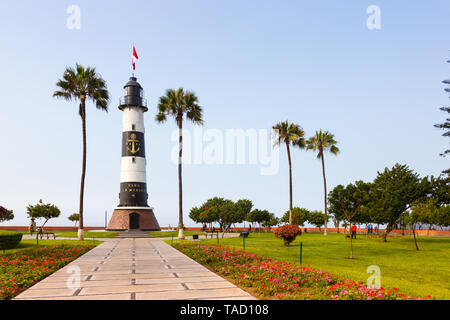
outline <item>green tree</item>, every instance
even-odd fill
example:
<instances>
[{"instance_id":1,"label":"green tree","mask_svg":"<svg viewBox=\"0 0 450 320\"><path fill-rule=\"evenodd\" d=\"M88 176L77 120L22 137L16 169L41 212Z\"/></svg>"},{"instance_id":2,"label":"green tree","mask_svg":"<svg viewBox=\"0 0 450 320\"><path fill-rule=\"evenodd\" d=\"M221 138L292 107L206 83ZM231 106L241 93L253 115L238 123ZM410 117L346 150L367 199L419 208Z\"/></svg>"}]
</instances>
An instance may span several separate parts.
<instances>
[{"instance_id":1,"label":"green tree","mask_svg":"<svg viewBox=\"0 0 450 320\"><path fill-rule=\"evenodd\" d=\"M324 233L325 237L328 234L327 229L328 218L327 211L327 189L325 169L324 153L328 151L332 154L336 155L340 152L337 146L338 142L334 139L334 135L327 131L323 132L321 131L316 131L315 135L306 141L307 150L312 150L317 153L317 158L321 159L324 189Z\"/></svg>"},{"instance_id":2,"label":"green tree","mask_svg":"<svg viewBox=\"0 0 450 320\"><path fill-rule=\"evenodd\" d=\"M443 123L433 125L437 128L444 130L444 133L441 135L445 137L450 137L450 116L449 118L450 111L450 107L445 107L445 106L440 108L440 110L447 113L447 117ZM447 169L442 171L442 173L448 175L446 176L450 177L450 168ZM449 153L450 153L450 149L446 149L443 153L439 154L444 157ZM450 84L450 80L444 80L443 83L448 85ZM443 89L448 93L450 92L450 88L446 87L448 88ZM450 63L450 59L446 62Z\"/></svg>"},{"instance_id":3,"label":"green tree","mask_svg":"<svg viewBox=\"0 0 450 320\"><path fill-rule=\"evenodd\" d=\"M345 220L351 226L353 219L358 212L360 212L362 207L366 205L369 199L369 195L367 191L369 187L369 185L362 181L357 181L353 184L348 184L347 186L339 185L334 188L328 195L328 201L330 205L330 212L333 212L336 217L340 220ZM353 253L352 238L350 235L350 259L353 259Z\"/></svg>"},{"instance_id":4,"label":"green tree","mask_svg":"<svg viewBox=\"0 0 450 320\"><path fill-rule=\"evenodd\" d=\"M204 212L206 211L208 221L204 221L210 223L216 222L219 222L220 218L220 211L223 205L227 204L228 203L234 203L230 200L219 197L213 197L215 198L208 199L201 207Z\"/></svg>"},{"instance_id":5,"label":"green tree","mask_svg":"<svg viewBox=\"0 0 450 320\"><path fill-rule=\"evenodd\" d=\"M202 108L198 103L198 98L193 92L185 91L182 87L176 90L172 89L168 89L165 95L160 97L158 107L158 112L156 116L156 120L159 124L165 122L168 116L173 117L178 127L179 133L179 143L178 166L179 211L178 214L179 222L178 224L179 228L178 239L184 239L183 220L182 193L182 161L183 139L183 134L182 136L184 118L191 121L195 124L199 125L203 125Z\"/></svg>"},{"instance_id":6,"label":"green tree","mask_svg":"<svg viewBox=\"0 0 450 320\"><path fill-rule=\"evenodd\" d=\"M264 210L254 209L253 211L249 212L246 218L246 221L259 224L259 228L265 222L267 222L271 220L274 216L274 215L269 212L270 211Z\"/></svg>"},{"instance_id":7,"label":"green tree","mask_svg":"<svg viewBox=\"0 0 450 320\"><path fill-rule=\"evenodd\" d=\"M215 197L207 200L206 202L199 207L194 207L190 210L189 217L197 223L203 223L210 224L219 220L219 208L222 204L226 202L226 200L222 198Z\"/></svg>"},{"instance_id":8,"label":"green tree","mask_svg":"<svg viewBox=\"0 0 450 320\"><path fill-rule=\"evenodd\" d=\"M238 220L241 222L246 221L248 214L252 211L253 205L252 201L247 199L240 199L235 203L238 208L240 208L240 210L238 210L238 214L242 215L238 217Z\"/></svg>"},{"instance_id":9,"label":"green tree","mask_svg":"<svg viewBox=\"0 0 450 320\"><path fill-rule=\"evenodd\" d=\"M283 143L286 145L289 167L289 196L290 200L289 205L289 224L292 224L292 205L293 201L292 190L292 166L290 150L290 146L297 147L301 149L304 149L306 145L304 136L305 134L303 130L300 125L285 121L278 123L272 127L275 132L276 137L276 141L274 146L278 146Z\"/></svg>"},{"instance_id":10,"label":"green tree","mask_svg":"<svg viewBox=\"0 0 450 320\"><path fill-rule=\"evenodd\" d=\"M73 222L75 223L75 227L76 225L79 220L79 215L78 213L75 213L71 214L68 218L68 220Z\"/></svg>"},{"instance_id":11,"label":"green tree","mask_svg":"<svg viewBox=\"0 0 450 320\"><path fill-rule=\"evenodd\" d=\"M387 242L387 236L394 228L402 214L406 211L413 202L425 197L428 189L426 179L421 180L418 175L406 165L395 164L391 169L385 168L384 172L379 172L371 186L370 195L370 201L367 206L377 223L387 224L386 230L383 236L383 241Z\"/></svg>"},{"instance_id":12,"label":"green tree","mask_svg":"<svg viewBox=\"0 0 450 320\"><path fill-rule=\"evenodd\" d=\"M63 78L58 81L56 85L59 88L53 93L53 97L65 99L66 101L76 100L80 102L78 112L82 122L83 151L82 162L82 169L80 189L79 212L79 219L78 240L84 240L84 226L83 222L84 204L84 190L86 170L86 155L87 151L86 126L86 100L91 100L99 110L108 111L109 92L108 94L106 83L96 71L95 68L85 68L77 63L75 69L67 67L63 74Z\"/></svg>"},{"instance_id":13,"label":"green tree","mask_svg":"<svg viewBox=\"0 0 450 320\"><path fill-rule=\"evenodd\" d=\"M438 208L435 213L435 220L436 224L440 226L441 228L450 226L450 204L445 204L447 205L443 205Z\"/></svg>"},{"instance_id":14,"label":"green tree","mask_svg":"<svg viewBox=\"0 0 450 320\"><path fill-rule=\"evenodd\" d=\"M246 221L253 225L254 223L258 223L259 219L258 215L259 211L260 210L255 209L247 214L245 221Z\"/></svg>"},{"instance_id":15,"label":"green tree","mask_svg":"<svg viewBox=\"0 0 450 320\"><path fill-rule=\"evenodd\" d=\"M193 221L197 223L204 223L204 221L202 221L200 217L200 213L202 212L201 208L196 207L192 207L189 214L189 218Z\"/></svg>"},{"instance_id":16,"label":"green tree","mask_svg":"<svg viewBox=\"0 0 450 320\"><path fill-rule=\"evenodd\" d=\"M230 200L228 200L218 208L219 212L219 217L222 222L226 225L229 225L243 222L245 218L244 214L243 209L242 207L237 205Z\"/></svg>"},{"instance_id":17,"label":"green tree","mask_svg":"<svg viewBox=\"0 0 450 320\"><path fill-rule=\"evenodd\" d=\"M445 177L441 176L437 177L431 176L428 181L430 185L429 196L435 199L436 199L436 205L439 207L443 205L450 204L450 176Z\"/></svg>"},{"instance_id":18,"label":"green tree","mask_svg":"<svg viewBox=\"0 0 450 320\"><path fill-rule=\"evenodd\" d=\"M280 219L276 217L273 213L269 213L268 217L262 222L262 226L266 228L270 228L275 226L279 224L280 223Z\"/></svg>"},{"instance_id":19,"label":"green tree","mask_svg":"<svg viewBox=\"0 0 450 320\"><path fill-rule=\"evenodd\" d=\"M320 232L321 226L325 225L324 224L324 213L323 213L319 211L311 211L308 215L308 222L318 228Z\"/></svg>"},{"instance_id":20,"label":"green tree","mask_svg":"<svg viewBox=\"0 0 450 320\"><path fill-rule=\"evenodd\" d=\"M446 118L446 119L443 123L439 124L437 124L433 125L437 128L444 130L444 133L441 135L445 137L450 137L450 118ZM450 107L441 107L440 110L442 111L450 114ZM444 156L450 153L450 149L446 149L448 150L444 150L444 152L439 155ZM450 116L450 115L446 115L449 116Z\"/></svg>"},{"instance_id":21,"label":"green tree","mask_svg":"<svg viewBox=\"0 0 450 320\"><path fill-rule=\"evenodd\" d=\"M308 219L310 212L309 210L304 208L294 207L292 210L292 224L295 225L304 226L304 224ZM286 211L282 218L281 217L281 222L289 223L289 219L290 211Z\"/></svg>"},{"instance_id":22,"label":"green tree","mask_svg":"<svg viewBox=\"0 0 450 320\"><path fill-rule=\"evenodd\" d=\"M42 229L47 222L47 221L53 218L56 218L60 216L60 211L58 207L54 205L49 203L45 204L43 203L42 199L40 199L38 204L34 205L35 206L31 205L27 206L27 213L29 218L39 219L42 218L45 220L41 227Z\"/></svg>"},{"instance_id":23,"label":"green tree","mask_svg":"<svg viewBox=\"0 0 450 320\"><path fill-rule=\"evenodd\" d=\"M14 219L14 215L12 210L8 210L5 208L1 206L0 207L0 222L8 221Z\"/></svg>"},{"instance_id":24,"label":"green tree","mask_svg":"<svg viewBox=\"0 0 450 320\"><path fill-rule=\"evenodd\" d=\"M424 201L417 201L413 202L411 206L410 211L406 216L406 221L410 226L413 234L416 250L419 251L419 247L418 246L415 232L417 224L422 223L429 223L433 221L435 216L436 211L438 210L437 206L437 202L434 198L429 198Z\"/></svg>"},{"instance_id":25,"label":"green tree","mask_svg":"<svg viewBox=\"0 0 450 320\"><path fill-rule=\"evenodd\" d=\"M253 204L251 200L245 199L241 199L236 202L236 205L242 208L242 211L245 216L244 219L245 221L245 218L250 211L251 213L252 207L253 209Z\"/></svg>"}]
</instances>

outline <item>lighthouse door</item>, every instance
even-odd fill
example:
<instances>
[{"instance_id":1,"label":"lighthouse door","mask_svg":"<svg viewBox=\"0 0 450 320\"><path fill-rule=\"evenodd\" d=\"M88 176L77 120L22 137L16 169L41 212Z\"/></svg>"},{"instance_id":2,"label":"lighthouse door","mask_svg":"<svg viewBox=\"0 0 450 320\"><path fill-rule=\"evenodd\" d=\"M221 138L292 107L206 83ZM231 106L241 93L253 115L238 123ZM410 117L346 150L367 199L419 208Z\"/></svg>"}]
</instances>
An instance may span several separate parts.
<instances>
[{"instance_id":1,"label":"lighthouse door","mask_svg":"<svg viewBox=\"0 0 450 320\"><path fill-rule=\"evenodd\" d=\"M139 229L139 214L138 214L134 212L129 215L129 228L130 230L135 229Z\"/></svg>"}]
</instances>

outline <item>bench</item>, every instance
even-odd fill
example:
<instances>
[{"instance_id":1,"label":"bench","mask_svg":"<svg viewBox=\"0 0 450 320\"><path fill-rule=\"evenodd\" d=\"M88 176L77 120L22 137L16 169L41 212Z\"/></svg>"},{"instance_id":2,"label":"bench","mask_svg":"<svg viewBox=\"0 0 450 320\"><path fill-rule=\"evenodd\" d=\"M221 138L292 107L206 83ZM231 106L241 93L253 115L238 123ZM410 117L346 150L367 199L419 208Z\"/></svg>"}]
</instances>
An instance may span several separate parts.
<instances>
[{"instance_id":1,"label":"bench","mask_svg":"<svg viewBox=\"0 0 450 320\"><path fill-rule=\"evenodd\" d=\"M206 232L205 236L206 234L206 240L208 237L208 235L210 235L212 240L213 237L217 237L218 233L218 231L214 231L216 232L208 232L210 233Z\"/></svg>"},{"instance_id":2,"label":"bench","mask_svg":"<svg viewBox=\"0 0 450 320\"><path fill-rule=\"evenodd\" d=\"M41 240L45 234L48 240L49 238L49 236L52 235L54 240L56 239L56 237L55 233L51 232L41 232L39 233Z\"/></svg>"},{"instance_id":3,"label":"bench","mask_svg":"<svg viewBox=\"0 0 450 320\"><path fill-rule=\"evenodd\" d=\"M240 233L239 237L248 238L249 234L249 232L247 231L245 232L240 232Z\"/></svg>"}]
</instances>

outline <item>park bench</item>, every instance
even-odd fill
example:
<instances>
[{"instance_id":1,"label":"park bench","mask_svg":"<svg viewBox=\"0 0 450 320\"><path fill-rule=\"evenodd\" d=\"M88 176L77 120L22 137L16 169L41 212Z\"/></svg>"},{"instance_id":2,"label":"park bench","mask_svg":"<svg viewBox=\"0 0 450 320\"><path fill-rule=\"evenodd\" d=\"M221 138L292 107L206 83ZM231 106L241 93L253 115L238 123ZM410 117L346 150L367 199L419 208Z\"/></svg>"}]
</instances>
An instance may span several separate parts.
<instances>
[{"instance_id":1,"label":"park bench","mask_svg":"<svg viewBox=\"0 0 450 320\"><path fill-rule=\"evenodd\" d=\"M217 236L218 232L217 231L215 232L206 232L206 240L208 237L209 234L211 239L212 239L212 238Z\"/></svg>"},{"instance_id":2,"label":"park bench","mask_svg":"<svg viewBox=\"0 0 450 320\"><path fill-rule=\"evenodd\" d=\"M54 232L41 232L39 233L41 240L45 235L48 240L51 234L52 235L54 240L56 239L56 236Z\"/></svg>"}]
</instances>

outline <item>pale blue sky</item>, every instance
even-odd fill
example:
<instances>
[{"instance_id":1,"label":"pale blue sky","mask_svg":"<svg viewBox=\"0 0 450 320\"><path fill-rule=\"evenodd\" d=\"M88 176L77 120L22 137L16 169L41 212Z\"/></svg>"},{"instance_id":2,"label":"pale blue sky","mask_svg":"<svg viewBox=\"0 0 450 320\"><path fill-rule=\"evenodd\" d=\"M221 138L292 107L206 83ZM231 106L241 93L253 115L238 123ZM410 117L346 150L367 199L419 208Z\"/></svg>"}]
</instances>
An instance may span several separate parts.
<instances>
[{"instance_id":1,"label":"pale blue sky","mask_svg":"<svg viewBox=\"0 0 450 320\"><path fill-rule=\"evenodd\" d=\"M118 203L121 139L121 113L116 106L130 74L131 46L134 41L139 57L136 74L145 91L150 110L145 114L149 203L153 206L161 226L177 224L177 167L169 160L174 143L170 138L175 126L172 120L162 126L155 124L156 103L166 89L182 86L196 92L204 109L205 129L268 129L277 122L288 119L301 125L310 137L317 129L330 130L340 142L341 155L326 158L328 188L358 180L372 181L378 171L397 162L407 164L422 175L436 175L449 166L449 160L438 156L449 144L433 124L443 122L445 115L438 108L449 103L441 81L450 77L450 34L450 5L448 1L210 1L17 1L3 0L0 4L0 95L0 204L15 211L16 219L8 224L27 225L26 206L41 199L60 206L63 215L48 225L69 225L68 215L78 210L79 186L81 167L81 124L76 104L52 99L52 93L66 66L74 66L76 62L95 67L107 82L111 97L110 113L102 113L89 104L87 118L88 158L85 204L85 226L103 226L105 209L109 215ZM186 225L194 225L187 217L190 208L213 196L251 199L257 208L270 210L280 217L288 206L288 169L285 149L281 149L280 170L277 175L262 176L258 165L185 165L184 170L184 202ZM294 205L323 210L321 165L312 153L297 150L293 153ZM66 27L67 7L73 4L81 8L81 30L70 30ZM368 30L366 7L377 4L381 10L381 30Z\"/></svg>"}]
</instances>

